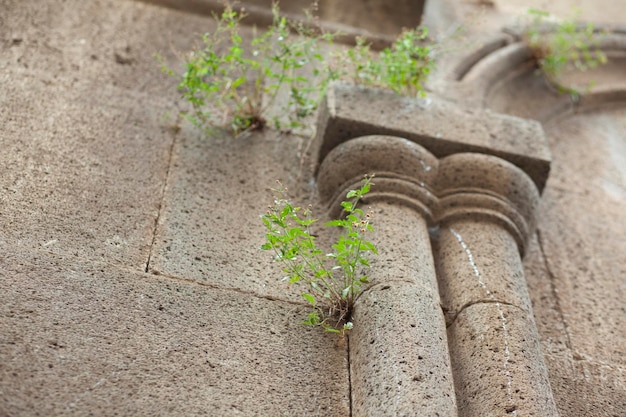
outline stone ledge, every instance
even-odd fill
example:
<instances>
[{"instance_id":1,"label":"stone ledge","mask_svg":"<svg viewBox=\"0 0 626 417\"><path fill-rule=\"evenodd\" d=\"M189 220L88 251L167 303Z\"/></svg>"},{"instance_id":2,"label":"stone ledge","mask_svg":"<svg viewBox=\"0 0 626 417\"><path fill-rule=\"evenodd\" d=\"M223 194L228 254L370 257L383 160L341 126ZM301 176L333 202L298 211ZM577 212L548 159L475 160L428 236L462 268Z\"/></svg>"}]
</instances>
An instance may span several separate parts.
<instances>
[{"instance_id":1,"label":"stone ledge","mask_svg":"<svg viewBox=\"0 0 626 417\"><path fill-rule=\"evenodd\" d=\"M497 156L518 166L532 178L540 191L544 188L550 169L551 157L543 129L539 122L491 112L460 107L433 95L425 99L412 99L387 92L342 84L336 84L329 89L328 95L320 110L316 139L319 152L315 159L320 163L329 152L340 143L353 138L370 135L390 135L405 138L426 148L439 158L461 152L477 152Z\"/></svg>"},{"instance_id":2,"label":"stone ledge","mask_svg":"<svg viewBox=\"0 0 626 417\"><path fill-rule=\"evenodd\" d=\"M402 2L394 7L409 7L413 13L398 13L394 16L389 16L384 13L389 10L381 1L377 8L375 2L370 2L369 9L358 12L359 6L358 2L346 6L333 0L317 2L317 9L315 14L318 18L316 23L324 30L334 34L334 41L347 44L354 44L356 37L364 36L370 41L373 49L379 50L387 46L394 41L399 32L401 27L418 26L424 2L419 0ZM224 9L224 2L220 0L137 0L142 2L198 15L211 16L221 14ZM268 26L272 23L273 15L271 10L272 0L244 0L237 2L236 7L245 9L246 18L243 23L255 26ZM289 0L279 4L282 15L293 21L299 21L308 24L304 11L312 7L313 2L309 0ZM373 6L378 15L376 19L370 18ZM340 19L334 16L339 13Z\"/></svg>"}]
</instances>

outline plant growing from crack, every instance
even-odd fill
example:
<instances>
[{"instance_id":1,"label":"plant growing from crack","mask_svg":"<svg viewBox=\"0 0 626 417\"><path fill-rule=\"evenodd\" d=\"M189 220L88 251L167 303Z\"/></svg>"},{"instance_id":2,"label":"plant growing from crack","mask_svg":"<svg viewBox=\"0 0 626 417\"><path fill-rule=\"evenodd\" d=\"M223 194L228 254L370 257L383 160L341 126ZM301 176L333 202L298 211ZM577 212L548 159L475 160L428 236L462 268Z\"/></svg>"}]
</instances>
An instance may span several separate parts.
<instances>
[{"instance_id":1,"label":"plant growing from crack","mask_svg":"<svg viewBox=\"0 0 626 417\"><path fill-rule=\"evenodd\" d=\"M573 69L583 71L594 68L607 62L607 57L601 50L597 49L598 41L595 35L596 30L593 24L579 25L574 18L559 21L547 12L535 9L529 9L528 16L530 22L522 37L523 41L528 45L536 62L538 69L550 86L554 87L559 93L567 93L576 98L581 94L576 87L566 86L558 81L564 71Z\"/></svg>"},{"instance_id":2,"label":"plant growing from crack","mask_svg":"<svg viewBox=\"0 0 626 417\"><path fill-rule=\"evenodd\" d=\"M183 113L184 117L209 133L217 126L225 127L236 135L249 131L262 129L267 125L280 130L307 129L306 120L315 112L326 92L330 82L342 78L367 86L380 87L408 96L424 95L424 83L434 66L433 47L427 43L428 31L424 28L405 30L392 45L378 53L371 50L365 39L357 39L355 47L329 55L322 52L333 42L333 34L322 31L314 18L309 12L305 21L293 22L281 15L278 6L273 4L273 23L264 31L254 30L250 40L243 35L242 24L245 12L237 12L228 4L223 13L216 17L216 29L202 36L202 46L189 53L184 59L185 70L178 86L183 98L191 104L192 111ZM161 70L176 77L173 70L163 65Z\"/></svg>"},{"instance_id":3,"label":"plant growing from crack","mask_svg":"<svg viewBox=\"0 0 626 417\"><path fill-rule=\"evenodd\" d=\"M187 55L185 65L186 69L178 86L183 96L192 105L192 110L184 116L194 124L210 131L215 126L225 126L237 135L244 132L261 129L269 123L277 129L290 129L302 127L303 121L316 110L330 81L337 78L337 74L331 71L322 53L322 44L332 43L332 34L314 30L305 22L291 22L281 15L277 4L272 6L273 17L272 23L265 32L253 31L252 39L247 40L242 33L241 22L246 12L238 12L228 5L220 16L216 16L217 26L213 31L202 36L202 46ZM288 97L279 116L273 116L268 120L269 110L283 94ZM162 67L167 74L175 75L171 69Z\"/></svg>"},{"instance_id":4,"label":"plant growing from crack","mask_svg":"<svg viewBox=\"0 0 626 417\"><path fill-rule=\"evenodd\" d=\"M366 40L361 37L356 39L356 46L348 50L339 60L353 70L341 75L348 78L358 84L391 90L398 94L412 97L425 96L424 84L435 65L434 56L434 47L428 40L428 30L424 27L419 27L411 30L404 30L392 45L377 53L372 51Z\"/></svg>"},{"instance_id":5,"label":"plant growing from crack","mask_svg":"<svg viewBox=\"0 0 626 417\"><path fill-rule=\"evenodd\" d=\"M325 254L315 243L316 234L312 230L317 220L312 217L311 207L303 208L294 206L286 197L286 189L279 183L279 187L274 190L277 195L273 203L262 217L266 230L266 243L262 246L262 250L270 250L274 252L276 262L280 262L286 275L284 279L291 284L300 283L305 285L306 290L300 294L313 309L302 324L321 327L327 331L344 335L353 327L350 316L355 302L362 292L363 286L369 282L365 271L370 267L368 256L372 253L377 255L377 249L365 236L373 230L371 223L373 213L358 208L358 204L368 193L372 184L372 176L367 176L359 189L349 191L341 205L344 214L341 218L328 222L323 226L341 228L341 233L332 247L332 251Z\"/></svg>"}]
</instances>

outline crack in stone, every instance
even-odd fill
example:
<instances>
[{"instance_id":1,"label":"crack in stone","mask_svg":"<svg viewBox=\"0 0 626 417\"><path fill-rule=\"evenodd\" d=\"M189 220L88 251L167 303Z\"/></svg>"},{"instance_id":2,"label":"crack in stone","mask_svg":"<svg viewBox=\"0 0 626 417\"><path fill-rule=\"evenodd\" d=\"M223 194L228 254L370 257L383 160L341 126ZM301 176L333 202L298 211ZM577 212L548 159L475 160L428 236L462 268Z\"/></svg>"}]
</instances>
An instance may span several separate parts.
<instances>
[{"instance_id":1,"label":"crack in stone","mask_svg":"<svg viewBox=\"0 0 626 417\"><path fill-rule=\"evenodd\" d=\"M156 243L156 239L158 227L161 216L165 198L165 194L170 175L174 150L175 146L177 142L178 135L174 134L171 145L170 145L168 162L167 163L167 168L165 177L161 191L157 213L154 223L152 238L144 272L149 272L150 264L154 247Z\"/></svg>"},{"instance_id":2,"label":"crack in stone","mask_svg":"<svg viewBox=\"0 0 626 417\"><path fill-rule=\"evenodd\" d=\"M479 284L483 289L487 295L488 298L494 302L498 310L500 316L501 326L503 330L504 342L504 350L505 356L503 365L505 374L507 379L507 395L510 405L506 411L516 417L517 415L516 405L512 393L512 375L509 368L510 359L509 336L506 318L501 307L504 304L497 300L493 294L488 288L484 281L480 272L475 262L471 251L469 247L464 241L461 235L452 228L449 228L449 230L457 240L462 248L465 252Z\"/></svg>"},{"instance_id":3,"label":"crack in stone","mask_svg":"<svg viewBox=\"0 0 626 417\"><path fill-rule=\"evenodd\" d=\"M459 315L466 309L470 307L475 305L486 304L495 304L504 305L516 308L522 310L522 308L514 304L508 302L502 301L495 299L481 299L468 302L462 306L457 310L450 310L442 305L441 306L446 322L446 328L449 328L456 320Z\"/></svg>"},{"instance_id":4,"label":"crack in stone","mask_svg":"<svg viewBox=\"0 0 626 417\"><path fill-rule=\"evenodd\" d=\"M349 406L348 412L348 416L352 417L353 415L352 382L351 354L350 343L349 335L346 336L346 349L348 365L348 408Z\"/></svg>"},{"instance_id":5,"label":"crack in stone","mask_svg":"<svg viewBox=\"0 0 626 417\"><path fill-rule=\"evenodd\" d=\"M277 301L287 303L293 305L307 307L311 305L307 302L295 301L279 297L268 295L263 295L256 292L234 287L226 287L218 285L200 282L192 279L159 273L153 273L149 275L160 277L183 283L200 286L201 287L223 291L227 291L243 295L252 296L261 299L272 301Z\"/></svg>"}]
</instances>

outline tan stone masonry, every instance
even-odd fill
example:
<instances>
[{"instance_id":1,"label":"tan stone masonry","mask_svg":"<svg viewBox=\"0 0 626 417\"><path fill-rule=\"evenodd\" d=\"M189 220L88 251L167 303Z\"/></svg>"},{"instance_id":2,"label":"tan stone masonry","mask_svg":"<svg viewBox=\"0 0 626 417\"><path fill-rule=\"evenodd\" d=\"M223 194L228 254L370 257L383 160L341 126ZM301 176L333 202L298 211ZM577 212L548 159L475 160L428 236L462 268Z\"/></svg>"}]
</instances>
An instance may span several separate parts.
<instances>
[{"instance_id":1,"label":"tan stone masonry","mask_svg":"<svg viewBox=\"0 0 626 417\"><path fill-rule=\"evenodd\" d=\"M529 239L539 198L532 181L518 168L496 157L479 154L456 154L441 160L436 192L439 196L438 225L436 259L443 307L449 315L448 339L461 416L503 415L503 410L512 415L539 416L558 416L548 380L548 374L542 355L528 291L526 286L521 258Z\"/></svg>"},{"instance_id":2,"label":"tan stone masonry","mask_svg":"<svg viewBox=\"0 0 626 417\"><path fill-rule=\"evenodd\" d=\"M439 57L426 86L427 98L416 100L364 89L335 86L324 106L320 137L307 148L307 137L268 130L235 140L219 133L208 137L175 116L186 107L176 89L179 80L163 75L153 54L161 54L169 67L184 72L181 56L200 41L200 35L216 27L205 6L220 0L3 0L0 11L0 416L280 416L343 417L355 415L486 416L553 416L552 398L562 417L618 417L626 410L626 69L626 30L621 2L560 0L428 1L422 22L436 39L462 25L461 41ZM378 256L372 262L372 286L357 303L349 342L300 323L309 311L296 285L286 289L279 269L261 249L264 229L259 217L273 196L269 189L280 179L298 204L312 204L316 217L325 218L319 197L331 207L369 171L378 173L367 205L372 207ZM609 32L598 45L609 57L608 64L589 71L564 73L564 82L593 86L576 101L547 87L512 26L528 7L546 8L564 18L575 4L582 9L581 19ZM345 23L351 39L367 25L386 21L363 6L323 23ZM333 165L335 174L324 176L319 164L341 150L347 150ZM300 165L303 148L315 152L316 173ZM286 11L306 0L282 1ZM319 233L324 248L332 236ZM406 2L374 2L394 7ZM253 29L245 25L242 33L249 38ZM531 204L540 190L539 208Z\"/></svg>"},{"instance_id":3,"label":"tan stone masonry","mask_svg":"<svg viewBox=\"0 0 626 417\"><path fill-rule=\"evenodd\" d=\"M492 154L507 156L515 160L516 145L511 140L506 151L484 147L485 153L454 152L465 148L476 152L476 144L494 135L488 130L498 125L499 115L485 113L472 116L485 121L479 134L459 136L456 141L448 135L450 127L421 124L419 134L408 134L412 140L394 136L364 136L344 141L350 130L375 132L377 128L372 121L366 123L364 113L373 112L370 100L365 107L354 95L377 94L362 90L344 91L342 95L351 96L349 112L345 108L348 102L337 102L337 95L331 96L319 123L320 165L318 172L318 188L321 200L331 207L366 174L376 174L374 189L364 203L380 214L376 241L382 252L372 271L372 285L357 302L354 312L355 329L350 336L350 358L353 416L416 415L474 416L507 415L558 416L541 350L521 260L534 228L539 196L537 185L546 182L535 169L533 179L519 167ZM533 132L534 149L542 149L543 132L532 123L517 118L510 123L520 131ZM415 142L428 143L440 153L450 155L440 159ZM416 119L429 119L430 109L413 109ZM346 117L339 121L338 113L357 115L362 122ZM446 104L454 116L464 111ZM394 117L385 117L386 125L394 124ZM540 160L523 164L529 169ZM427 134L433 127L438 133ZM443 143L441 131L447 136Z\"/></svg>"},{"instance_id":4,"label":"tan stone masonry","mask_svg":"<svg viewBox=\"0 0 626 417\"><path fill-rule=\"evenodd\" d=\"M432 223L432 211L436 202L430 189L437 174L437 159L422 147L404 139L384 136L369 136L348 141L333 149L321 165L318 178L318 188L323 201L332 201L345 195L345 191L357 184L364 173L376 172L375 185L367 200L373 211L377 224L374 240L381 252L370 274L371 285L356 302L353 315L356 326L350 337L350 366L353 416L437 415L456 416L456 401L447 346L445 320L440 307L435 268L428 232L428 224Z\"/></svg>"}]
</instances>

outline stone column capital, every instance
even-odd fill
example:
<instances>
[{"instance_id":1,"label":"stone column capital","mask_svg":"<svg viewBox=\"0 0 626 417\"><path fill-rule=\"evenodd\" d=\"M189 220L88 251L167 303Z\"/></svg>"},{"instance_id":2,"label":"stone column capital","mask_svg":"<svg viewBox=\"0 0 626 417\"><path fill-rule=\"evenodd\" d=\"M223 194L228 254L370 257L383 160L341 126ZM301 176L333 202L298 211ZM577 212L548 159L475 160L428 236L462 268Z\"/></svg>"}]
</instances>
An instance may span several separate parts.
<instances>
[{"instance_id":1,"label":"stone column capital","mask_svg":"<svg viewBox=\"0 0 626 417\"><path fill-rule=\"evenodd\" d=\"M342 200L349 189L357 188L364 175L375 175L374 186L367 197L368 201L382 200L407 205L414 208L424 215L428 222L432 222L434 209L436 205L436 198L432 191L438 170L438 159L420 145L403 138L380 135L360 137L344 142L334 148L324 159L319 168L317 179L320 198L329 205L329 209L340 208L338 202Z\"/></svg>"},{"instance_id":2,"label":"stone column capital","mask_svg":"<svg viewBox=\"0 0 626 417\"><path fill-rule=\"evenodd\" d=\"M518 167L498 157L476 153L459 153L441 159L435 185L435 192L438 198L438 205L435 222L442 223L460 219L480 219L495 222L506 228L516 240L520 253L523 254L535 227L535 217L539 202L539 192L530 177Z\"/></svg>"}]
</instances>

